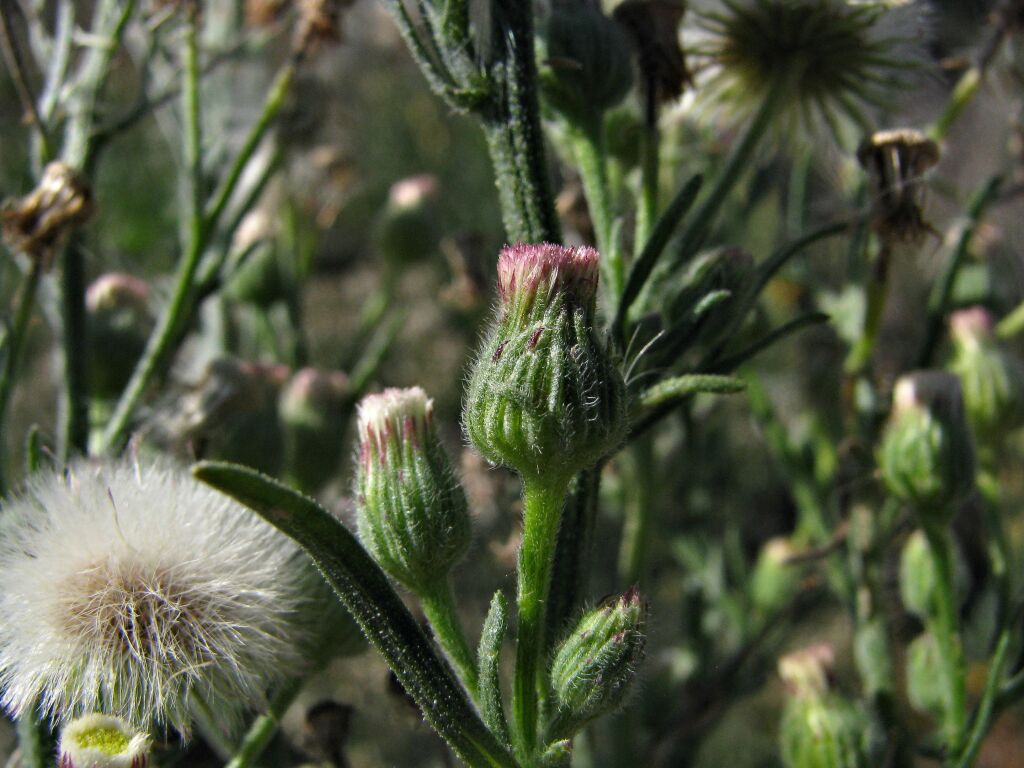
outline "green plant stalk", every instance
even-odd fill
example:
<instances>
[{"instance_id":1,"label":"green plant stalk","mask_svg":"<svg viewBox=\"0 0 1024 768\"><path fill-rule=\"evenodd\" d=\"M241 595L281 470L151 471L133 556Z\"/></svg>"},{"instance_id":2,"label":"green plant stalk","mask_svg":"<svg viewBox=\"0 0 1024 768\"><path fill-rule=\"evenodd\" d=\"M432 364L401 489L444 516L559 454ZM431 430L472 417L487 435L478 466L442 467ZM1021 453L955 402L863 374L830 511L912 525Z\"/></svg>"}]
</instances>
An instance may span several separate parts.
<instances>
[{"instance_id":1,"label":"green plant stalk","mask_svg":"<svg viewBox=\"0 0 1024 768\"><path fill-rule=\"evenodd\" d=\"M16 725L21 762L18 764L23 768L50 768L53 764L53 739L46 719L40 716L38 705L35 705L21 717L17 719Z\"/></svg>"},{"instance_id":2,"label":"green plant stalk","mask_svg":"<svg viewBox=\"0 0 1024 768\"><path fill-rule=\"evenodd\" d=\"M1024 329L1024 302L1021 302L1008 314L998 323L995 330L998 337L1002 339L1011 339L1020 334Z\"/></svg>"},{"instance_id":3,"label":"green plant stalk","mask_svg":"<svg viewBox=\"0 0 1024 768\"><path fill-rule=\"evenodd\" d=\"M647 243L657 218L659 207L660 133L656 120L652 124L646 126L641 141L641 175L639 195L637 205L634 238L634 254L638 256Z\"/></svg>"},{"instance_id":4,"label":"green plant stalk","mask_svg":"<svg viewBox=\"0 0 1024 768\"><path fill-rule=\"evenodd\" d=\"M864 371L874 350L884 314L889 284L888 278L891 253L888 245L882 244L873 270L866 289L867 297L861 336L847 357L843 367L847 375L854 376Z\"/></svg>"},{"instance_id":5,"label":"green plant stalk","mask_svg":"<svg viewBox=\"0 0 1024 768\"><path fill-rule=\"evenodd\" d=\"M88 360L86 356L87 320L85 305L86 282L84 261L79 234L74 233L64 251L61 284L62 343L64 363L60 433L59 454L64 462L75 453L84 454L88 452L89 426Z\"/></svg>"},{"instance_id":6,"label":"green plant stalk","mask_svg":"<svg viewBox=\"0 0 1024 768\"><path fill-rule=\"evenodd\" d=\"M510 242L560 242L561 234L551 201L551 211L548 215L546 200L552 200L545 171L543 177L538 177L534 163L523 163L517 147L533 142L519 133L521 127L499 121L495 124L485 126L485 136L499 194L499 201L507 237Z\"/></svg>"},{"instance_id":7,"label":"green plant stalk","mask_svg":"<svg viewBox=\"0 0 1024 768\"><path fill-rule=\"evenodd\" d=\"M990 564L997 589L997 606L996 627L1005 627L1011 610L1011 602L1014 586L1012 576L1016 567L1013 551L1003 521L1001 490L997 475L993 468L996 464L992 455L985 456L986 451L980 451L979 461L980 467L976 481L981 499L989 541L988 545Z\"/></svg>"},{"instance_id":8,"label":"green plant stalk","mask_svg":"<svg viewBox=\"0 0 1024 768\"><path fill-rule=\"evenodd\" d=\"M608 316L615 316L617 299L621 295L625 279L623 257L620 245L613 240L613 224L614 218L609 187L603 120L598 116L591 125L580 128L570 128L571 144L580 175L591 219L594 225L596 243L600 256L600 283L605 299L605 310Z\"/></svg>"},{"instance_id":9,"label":"green plant stalk","mask_svg":"<svg viewBox=\"0 0 1024 768\"><path fill-rule=\"evenodd\" d=\"M1000 636L990 663L985 686L966 745L953 764L957 768L971 768L998 711L997 701L1000 688L1000 682L1007 657L1013 632L1009 629L1004 629Z\"/></svg>"},{"instance_id":10,"label":"green plant stalk","mask_svg":"<svg viewBox=\"0 0 1024 768\"><path fill-rule=\"evenodd\" d=\"M673 266L677 268L693 257L708 232L716 214L742 175L748 168L756 150L778 113L788 87L783 79L772 84L749 124L715 179L711 188L690 213L686 224L681 233L676 262Z\"/></svg>"},{"instance_id":11,"label":"green plant stalk","mask_svg":"<svg viewBox=\"0 0 1024 768\"><path fill-rule=\"evenodd\" d=\"M651 491L655 486L654 468L655 462L652 436L648 432L629 447L630 471L625 488L624 509L626 516L624 524L619 560L619 575L621 584L630 585L639 584L644 576L651 537L652 509L652 498Z\"/></svg>"},{"instance_id":12,"label":"green plant stalk","mask_svg":"<svg viewBox=\"0 0 1024 768\"><path fill-rule=\"evenodd\" d=\"M270 701L267 710L253 721L235 753L227 764L226 768L250 768L261 756L277 731L286 712L295 699L302 687L302 678L297 678L288 682L276 692Z\"/></svg>"},{"instance_id":13,"label":"green plant stalk","mask_svg":"<svg viewBox=\"0 0 1024 768\"><path fill-rule=\"evenodd\" d=\"M14 299L15 313L11 331L5 340L5 346L2 372L0 372L0 434L5 433L4 426L6 419L7 408L24 345L43 270L41 259L32 259L28 274L22 282ZM4 495L7 489L2 456L0 454L0 496Z\"/></svg>"},{"instance_id":14,"label":"green plant stalk","mask_svg":"<svg viewBox=\"0 0 1024 768\"><path fill-rule=\"evenodd\" d=\"M428 587L418 593L424 613L429 622L437 640L448 657L455 667L461 680L475 699L479 689L478 669L475 657L469 646L455 607L450 581L446 579L439 583Z\"/></svg>"},{"instance_id":15,"label":"green plant stalk","mask_svg":"<svg viewBox=\"0 0 1024 768\"><path fill-rule=\"evenodd\" d=\"M200 226L192 226L185 254L180 262L172 297L148 341L146 348L100 439L99 452L106 453L119 451L126 438L133 415L151 382L165 371L193 312L195 303L195 280L203 253L210 238L213 234L248 163L282 107L294 77L294 65L290 63L279 72L264 103L262 111L203 218ZM191 76L187 72L183 98L187 116L191 113L198 121L198 70L197 65ZM195 88L187 83L196 76Z\"/></svg>"},{"instance_id":16,"label":"green plant stalk","mask_svg":"<svg viewBox=\"0 0 1024 768\"><path fill-rule=\"evenodd\" d=\"M975 64L966 70L962 75L954 88L946 105L941 114L927 130L927 136L936 141L941 141L947 136L950 129L976 94L980 85L982 77L982 68L981 64Z\"/></svg>"},{"instance_id":17,"label":"green plant stalk","mask_svg":"<svg viewBox=\"0 0 1024 768\"><path fill-rule=\"evenodd\" d=\"M203 739L221 761L226 761L236 752L237 746L223 729L217 718L215 711L208 701L198 692L193 691L190 695L191 715Z\"/></svg>"},{"instance_id":18,"label":"green plant stalk","mask_svg":"<svg viewBox=\"0 0 1024 768\"><path fill-rule=\"evenodd\" d=\"M924 530L936 569L935 615L930 619L931 629L937 640L941 656L943 680L947 690L946 708L943 724L947 761L951 765L963 746L966 732L966 696L965 667L958 625L952 544L948 530L941 523L925 525Z\"/></svg>"},{"instance_id":19,"label":"green plant stalk","mask_svg":"<svg viewBox=\"0 0 1024 768\"><path fill-rule=\"evenodd\" d=\"M518 634L513 696L513 715L521 758L528 763L536 756L539 725L538 692L547 689L546 672L541 662L544 657L543 641L545 612L561 514L568 483L560 480L523 479L523 528L518 567Z\"/></svg>"}]
</instances>

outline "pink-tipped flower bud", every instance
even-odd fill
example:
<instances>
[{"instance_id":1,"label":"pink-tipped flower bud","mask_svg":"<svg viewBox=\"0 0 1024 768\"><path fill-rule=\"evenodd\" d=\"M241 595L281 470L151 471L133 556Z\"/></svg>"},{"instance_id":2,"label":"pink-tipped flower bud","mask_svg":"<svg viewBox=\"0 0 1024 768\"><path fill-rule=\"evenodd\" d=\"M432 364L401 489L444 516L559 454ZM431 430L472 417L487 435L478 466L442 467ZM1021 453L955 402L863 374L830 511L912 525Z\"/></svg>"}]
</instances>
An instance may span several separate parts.
<instances>
[{"instance_id":1,"label":"pink-tipped flower bud","mask_svg":"<svg viewBox=\"0 0 1024 768\"><path fill-rule=\"evenodd\" d=\"M406 389L390 389L364 398L358 408L359 449L357 474L358 522L360 538L388 574L417 594L436 586L464 554L470 542L471 528L466 498L433 425L433 402L419 386Z\"/></svg>"},{"instance_id":2,"label":"pink-tipped flower bud","mask_svg":"<svg viewBox=\"0 0 1024 768\"><path fill-rule=\"evenodd\" d=\"M87 714L68 723L61 731L58 768L147 768L151 740L121 719L100 714Z\"/></svg>"},{"instance_id":3,"label":"pink-tipped flower bud","mask_svg":"<svg viewBox=\"0 0 1024 768\"><path fill-rule=\"evenodd\" d=\"M388 265L397 268L423 259L436 251L441 232L438 225L437 208L440 187L438 178L431 174L421 174L396 181L390 189L387 203L378 221L376 232L378 246Z\"/></svg>"},{"instance_id":4,"label":"pink-tipped flower bud","mask_svg":"<svg viewBox=\"0 0 1024 768\"><path fill-rule=\"evenodd\" d=\"M302 488L315 491L336 474L341 456L343 443L341 438L350 409L351 393L348 378L342 371L325 371L312 368L304 368L297 372L283 390L278 402L278 409L285 437L285 457L289 475Z\"/></svg>"},{"instance_id":5,"label":"pink-tipped flower bud","mask_svg":"<svg viewBox=\"0 0 1024 768\"><path fill-rule=\"evenodd\" d=\"M569 248L550 244L519 244L502 249L498 265L499 304L496 321L481 351L471 378L463 422L471 442L492 462L514 468L526 478L554 481L567 478L597 461L620 442L625 432L625 398L623 378L594 330L599 255L592 247Z\"/></svg>"},{"instance_id":6,"label":"pink-tipped flower bud","mask_svg":"<svg viewBox=\"0 0 1024 768\"><path fill-rule=\"evenodd\" d=\"M88 331L89 365L92 393L98 398L116 398L129 380L144 350L149 335L155 324L155 317L152 310L150 288L144 281L127 274L112 273L101 276L90 285L86 294L86 309L88 316Z\"/></svg>"}]
</instances>

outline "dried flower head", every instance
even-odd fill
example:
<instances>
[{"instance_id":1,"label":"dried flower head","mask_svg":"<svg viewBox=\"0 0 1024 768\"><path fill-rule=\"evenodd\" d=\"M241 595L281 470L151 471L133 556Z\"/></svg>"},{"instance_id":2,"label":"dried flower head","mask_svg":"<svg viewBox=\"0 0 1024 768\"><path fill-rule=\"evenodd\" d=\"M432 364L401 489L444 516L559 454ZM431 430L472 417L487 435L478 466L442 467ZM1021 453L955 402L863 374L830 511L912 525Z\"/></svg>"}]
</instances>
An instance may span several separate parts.
<instances>
[{"instance_id":1,"label":"dried flower head","mask_svg":"<svg viewBox=\"0 0 1024 768\"><path fill-rule=\"evenodd\" d=\"M67 475L51 474L33 479L24 495L5 504L0 535L0 702L14 714L24 713L38 700L43 712L62 720L100 709L142 727L151 723L187 732L197 696L229 720L243 707L260 703L268 686L282 679L297 661L298 610L301 598L294 547L248 511L165 462L135 465L124 463L74 465Z\"/></svg>"},{"instance_id":2,"label":"dried flower head","mask_svg":"<svg viewBox=\"0 0 1024 768\"><path fill-rule=\"evenodd\" d=\"M924 174L938 163L940 156L938 145L919 131L911 129L877 131L862 142L857 151L858 161L871 177L874 190L874 228L885 241L918 244L926 233L933 230L924 219Z\"/></svg>"},{"instance_id":3,"label":"dried flower head","mask_svg":"<svg viewBox=\"0 0 1024 768\"><path fill-rule=\"evenodd\" d=\"M41 259L48 265L56 247L72 229L86 220L93 210L91 192L85 181L67 163L53 162L47 165L36 189L21 199L8 204L0 212L0 224L5 238L13 249L24 253L32 258Z\"/></svg>"},{"instance_id":4,"label":"dried flower head","mask_svg":"<svg viewBox=\"0 0 1024 768\"><path fill-rule=\"evenodd\" d=\"M146 768L151 744L149 738L135 729L128 723L120 719L101 714L91 713L71 721L61 730L58 768Z\"/></svg>"},{"instance_id":5,"label":"dried flower head","mask_svg":"<svg viewBox=\"0 0 1024 768\"><path fill-rule=\"evenodd\" d=\"M641 88L643 95L645 119L649 125L653 125L659 105L677 98L682 94L684 86L692 84L692 76L687 67L684 54L679 44L678 32L686 7L683 0L625 0L615 8L613 16L623 27L631 39L636 53Z\"/></svg>"},{"instance_id":6,"label":"dried flower head","mask_svg":"<svg viewBox=\"0 0 1024 768\"><path fill-rule=\"evenodd\" d=\"M907 63L893 48L905 41L880 33L892 3L870 1L855 3L844 0L720 0L721 8L702 14L702 24L711 37L708 45L699 51L717 65L715 80L721 98L734 104L757 103L769 92L781 90L781 100L790 113L812 122L822 119L840 136L840 116L852 120L859 126L867 126L864 107L884 104L890 91L901 86Z\"/></svg>"}]
</instances>

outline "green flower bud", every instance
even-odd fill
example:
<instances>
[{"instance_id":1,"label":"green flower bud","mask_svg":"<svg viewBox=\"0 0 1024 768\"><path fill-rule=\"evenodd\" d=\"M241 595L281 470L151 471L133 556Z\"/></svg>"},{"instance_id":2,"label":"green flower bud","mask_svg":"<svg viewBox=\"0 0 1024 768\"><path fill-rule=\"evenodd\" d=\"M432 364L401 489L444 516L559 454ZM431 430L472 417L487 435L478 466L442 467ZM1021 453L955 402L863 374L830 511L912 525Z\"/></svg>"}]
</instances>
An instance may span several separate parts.
<instances>
[{"instance_id":1,"label":"green flower bud","mask_svg":"<svg viewBox=\"0 0 1024 768\"><path fill-rule=\"evenodd\" d=\"M589 247L569 248L548 244L519 244L502 249L498 265L499 306L497 319L471 374L463 423L469 439L489 461L517 469L527 480L566 481L579 470L592 465L621 442L626 428L624 380L593 330L599 253Z\"/></svg>"},{"instance_id":2,"label":"green flower bud","mask_svg":"<svg viewBox=\"0 0 1024 768\"><path fill-rule=\"evenodd\" d=\"M440 235L437 219L437 202L439 195L439 183L437 177L429 174L424 174L403 179L393 184L389 191L388 201L377 224L376 234L380 250L388 264L398 267L419 261L435 252Z\"/></svg>"},{"instance_id":3,"label":"green flower bud","mask_svg":"<svg viewBox=\"0 0 1024 768\"><path fill-rule=\"evenodd\" d=\"M892 691L893 681L893 672L889 650L889 642L884 622L876 616L860 624L857 628L854 638L853 649L855 662L866 694L872 697L882 692Z\"/></svg>"},{"instance_id":4,"label":"green flower bud","mask_svg":"<svg viewBox=\"0 0 1024 768\"><path fill-rule=\"evenodd\" d=\"M937 581L935 562L924 531L917 530L909 536L902 550L899 568L899 585L902 601L907 611L924 620L934 615L935 609L934 603ZM969 571L962 553L953 540L954 574L958 595L966 595L969 587Z\"/></svg>"},{"instance_id":5,"label":"green flower bud","mask_svg":"<svg viewBox=\"0 0 1024 768\"><path fill-rule=\"evenodd\" d=\"M914 708L939 718L947 709L947 689L942 675L936 672L942 668L942 661L938 644L934 636L926 632L914 639L907 648L906 674L907 694L909 701Z\"/></svg>"},{"instance_id":6,"label":"green flower bud","mask_svg":"<svg viewBox=\"0 0 1024 768\"><path fill-rule=\"evenodd\" d=\"M559 708L549 732L549 740L569 738L589 721L620 706L628 692L644 653L646 639L643 627L646 607L637 590L633 588L583 616L577 625L558 648L550 672L551 685Z\"/></svg>"},{"instance_id":7,"label":"green flower bud","mask_svg":"<svg viewBox=\"0 0 1024 768\"><path fill-rule=\"evenodd\" d=\"M264 310L269 308L276 302L285 300L293 288L292 280L285 265L281 263L281 258L274 241L264 241L253 245L253 250L233 274L225 287L224 295L232 300L253 305Z\"/></svg>"},{"instance_id":8,"label":"green flower bud","mask_svg":"<svg viewBox=\"0 0 1024 768\"><path fill-rule=\"evenodd\" d=\"M755 607L762 612L769 613L785 605L796 593L799 587L799 568L787 562L794 553L794 549L790 541L784 537L777 537L766 542L760 552L751 577L751 599Z\"/></svg>"},{"instance_id":9,"label":"green flower bud","mask_svg":"<svg viewBox=\"0 0 1024 768\"><path fill-rule=\"evenodd\" d=\"M955 312L950 319L951 334L954 346L954 355L949 368L961 378L964 402L968 418L980 443L995 448L1008 433L1024 424L1024 363L1004 349L1000 347L993 332L993 319L987 311L979 307Z\"/></svg>"},{"instance_id":10,"label":"green flower bud","mask_svg":"<svg viewBox=\"0 0 1024 768\"><path fill-rule=\"evenodd\" d=\"M894 390L892 414L881 443L878 458L886 486L892 495L922 513L950 515L952 505L967 495L974 488L974 450L965 418L960 383L956 376L945 372L928 371L909 374L900 378Z\"/></svg>"},{"instance_id":11,"label":"green flower bud","mask_svg":"<svg viewBox=\"0 0 1024 768\"><path fill-rule=\"evenodd\" d=\"M286 462L290 477L304 489L316 490L336 474L342 450L341 435L344 429L350 401L350 390L347 376L341 371L321 371L310 367L298 371L282 392L278 404L279 415L284 429Z\"/></svg>"},{"instance_id":12,"label":"green flower bud","mask_svg":"<svg viewBox=\"0 0 1024 768\"><path fill-rule=\"evenodd\" d=\"M121 719L100 714L86 714L68 723L61 731L59 749L59 768L146 768L150 750L150 740Z\"/></svg>"},{"instance_id":13,"label":"green flower bud","mask_svg":"<svg viewBox=\"0 0 1024 768\"><path fill-rule=\"evenodd\" d=\"M873 759L877 742L874 724L865 712L831 690L830 679L834 660L831 646L816 645L783 657L779 663L779 672L790 694L783 715L780 735L782 759L787 768L868 768L877 764Z\"/></svg>"},{"instance_id":14,"label":"green flower bud","mask_svg":"<svg viewBox=\"0 0 1024 768\"><path fill-rule=\"evenodd\" d=\"M358 519L360 538L388 574L414 592L421 592L445 578L451 568L464 554L470 542L471 526L466 499L432 423L433 403L419 386L407 389L389 389L362 399L358 414L360 444L357 475Z\"/></svg>"},{"instance_id":15,"label":"green flower bud","mask_svg":"<svg viewBox=\"0 0 1024 768\"><path fill-rule=\"evenodd\" d=\"M623 30L611 19L604 15L598 3L587 0L565 0L554 4L544 31L547 66L543 73L544 95L551 106L574 123L591 123L604 112L622 101L632 86L633 78L630 43Z\"/></svg>"},{"instance_id":16,"label":"green flower bud","mask_svg":"<svg viewBox=\"0 0 1024 768\"><path fill-rule=\"evenodd\" d=\"M94 396L105 399L115 399L127 384L142 353L155 323L155 318L150 306L150 290L146 283L130 275L112 273L101 276L89 286L86 295L86 309L88 317L88 338L90 385Z\"/></svg>"}]
</instances>

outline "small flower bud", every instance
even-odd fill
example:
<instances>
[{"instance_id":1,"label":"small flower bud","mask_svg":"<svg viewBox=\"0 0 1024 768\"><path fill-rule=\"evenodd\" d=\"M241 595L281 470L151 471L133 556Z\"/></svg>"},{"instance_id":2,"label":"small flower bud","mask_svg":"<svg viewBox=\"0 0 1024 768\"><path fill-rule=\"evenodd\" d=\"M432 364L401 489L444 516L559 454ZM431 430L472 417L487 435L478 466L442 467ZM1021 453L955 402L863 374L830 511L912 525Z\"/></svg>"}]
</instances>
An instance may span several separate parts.
<instances>
[{"instance_id":1,"label":"small flower bud","mask_svg":"<svg viewBox=\"0 0 1024 768\"><path fill-rule=\"evenodd\" d=\"M923 620L933 616L935 612L935 598L937 579L934 558L924 532L918 529L910 535L902 549L899 567L899 584L901 599L906 610ZM967 595L970 577L967 565L959 548L954 539L953 544L954 575L957 595Z\"/></svg>"},{"instance_id":2,"label":"small flower bud","mask_svg":"<svg viewBox=\"0 0 1024 768\"><path fill-rule=\"evenodd\" d=\"M471 528L465 496L433 426L432 415L433 402L420 387L389 390L363 398L358 410L359 451L357 477L360 538L388 574L415 593L437 583L464 554L470 542Z\"/></svg>"},{"instance_id":3,"label":"small flower bud","mask_svg":"<svg viewBox=\"0 0 1024 768\"><path fill-rule=\"evenodd\" d=\"M47 165L37 188L22 199L6 205L0 213L0 222L4 236L14 251L20 251L35 259L41 259L48 265L57 246L71 230L88 219L93 210L91 190L83 179L69 166L61 162L52 162Z\"/></svg>"},{"instance_id":4,"label":"small flower bud","mask_svg":"<svg viewBox=\"0 0 1024 768\"><path fill-rule=\"evenodd\" d=\"M544 73L544 95L551 106L574 123L591 123L606 111L620 103L632 87L632 68L630 43L623 30L602 12L598 4L587 0L573 0L554 5L548 18L544 34L547 67Z\"/></svg>"},{"instance_id":5,"label":"small flower bud","mask_svg":"<svg viewBox=\"0 0 1024 768\"><path fill-rule=\"evenodd\" d=\"M911 129L878 131L862 142L857 151L857 159L870 176L874 190L874 227L883 239L903 243L918 244L929 229L923 214L925 185L922 178L925 172L937 164L940 158L938 145L919 131Z\"/></svg>"},{"instance_id":6,"label":"small flower bud","mask_svg":"<svg viewBox=\"0 0 1024 768\"><path fill-rule=\"evenodd\" d=\"M634 587L624 594L585 614L557 650L550 672L551 683L559 708L549 734L550 739L569 738L589 721L620 706L628 692L644 654L646 639L643 626L647 607Z\"/></svg>"},{"instance_id":7,"label":"small flower bud","mask_svg":"<svg viewBox=\"0 0 1024 768\"><path fill-rule=\"evenodd\" d=\"M950 370L960 376L967 417L979 442L987 447L995 448L1008 433L1024 424L1024 363L999 345L993 332L993 319L986 310L977 307L956 312L950 317L950 327L954 348Z\"/></svg>"},{"instance_id":8,"label":"small flower bud","mask_svg":"<svg viewBox=\"0 0 1024 768\"><path fill-rule=\"evenodd\" d=\"M336 474L343 445L341 438L350 401L350 389L347 376L341 371L323 371L312 368L305 368L297 372L281 393L278 403L278 410L284 431L286 463L290 476L304 489L316 490Z\"/></svg>"},{"instance_id":9,"label":"small flower bud","mask_svg":"<svg viewBox=\"0 0 1024 768\"><path fill-rule=\"evenodd\" d=\"M830 680L834 660L831 646L817 645L788 655L779 660L779 672L790 694L784 711L780 733L782 759L787 768L868 768L876 764L872 759L877 741L872 721L865 712L833 691Z\"/></svg>"},{"instance_id":10,"label":"small flower bud","mask_svg":"<svg viewBox=\"0 0 1024 768\"><path fill-rule=\"evenodd\" d=\"M898 499L925 513L947 515L952 505L967 495L974 488L974 450L965 418L960 383L956 376L945 372L927 371L905 375L899 379L894 389L892 413L883 437L878 457L886 487Z\"/></svg>"},{"instance_id":11,"label":"small flower bud","mask_svg":"<svg viewBox=\"0 0 1024 768\"><path fill-rule=\"evenodd\" d=\"M797 592L799 585L799 568L787 561L795 553L791 542L786 537L777 537L766 542L760 552L751 577L750 593L752 602L757 609L765 613L770 613L784 606Z\"/></svg>"},{"instance_id":12,"label":"small flower bud","mask_svg":"<svg viewBox=\"0 0 1024 768\"><path fill-rule=\"evenodd\" d=\"M148 337L156 322L150 304L150 290L146 283L130 275L112 273L101 276L89 286L86 295L86 307L88 319L89 368L93 395L100 398L114 398L118 396L130 378L147 342Z\"/></svg>"},{"instance_id":13,"label":"small flower bud","mask_svg":"<svg viewBox=\"0 0 1024 768\"><path fill-rule=\"evenodd\" d=\"M86 714L70 722L61 730L58 768L146 768L150 749L150 740L121 719L100 714Z\"/></svg>"},{"instance_id":14,"label":"small flower bud","mask_svg":"<svg viewBox=\"0 0 1024 768\"><path fill-rule=\"evenodd\" d=\"M942 666L942 658L935 637L926 631L914 639L907 647L906 674L907 696L912 706L916 709L939 717L947 710L947 688L941 674L935 674Z\"/></svg>"},{"instance_id":15,"label":"small flower bud","mask_svg":"<svg viewBox=\"0 0 1024 768\"><path fill-rule=\"evenodd\" d=\"M399 180L390 189L387 203L377 224L376 234L379 248L389 266L398 267L420 261L429 256L437 249L440 233L437 218L437 203L439 196L439 183L436 176L428 173Z\"/></svg>"},{"instance_id":16,"label":"small flower bud","mask_svg":"<svg viewBox=\"0 0 1024 768\"><path fill-rule=\"evenodd\" d=\"M498 265L500 302L496 323L481 351L470 380L463 423L469 439L492 462L514 468L527 479L564 480L601 458L621 441L626 427L624 382L594 330L598 253L590 247L569 248L548 244L519 244L503 248Z\"/></svg>"}]
</instances>

